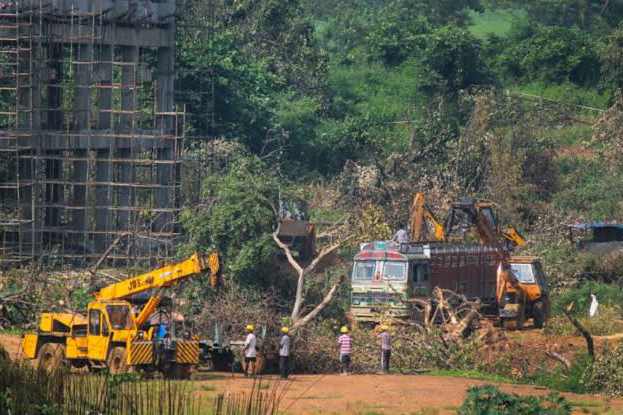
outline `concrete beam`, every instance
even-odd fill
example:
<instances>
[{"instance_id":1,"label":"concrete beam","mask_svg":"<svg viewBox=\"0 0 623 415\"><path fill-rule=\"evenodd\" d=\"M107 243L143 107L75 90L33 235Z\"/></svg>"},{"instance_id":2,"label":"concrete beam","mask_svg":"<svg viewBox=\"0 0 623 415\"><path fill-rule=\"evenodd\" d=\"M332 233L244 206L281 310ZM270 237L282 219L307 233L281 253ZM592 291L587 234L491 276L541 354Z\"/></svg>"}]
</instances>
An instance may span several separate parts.
<instances>
[{"instance_id":1,"label":"concrete beam","mask_svg":"<svg viewBox=\"0 0 623 415\"><path fill-rule=\"evenodd\" d=\"M167 28L147 27L128 27L109 24L104 26L101 31L98 29L96 35L101 33L101 37L94 40L91 36L85 35L78 36L71 34L67 24L55 23L50 23L47 27L49 34L48 38L41 39L45 42L53 43L80 44L94 43L106 45L129 46L135 46L152 48L165 47L173 47L175 44L175 30ZM75 33L89 33L90 25L82 25L78 28L74 28Z\"/></svg>"}]
</instances>

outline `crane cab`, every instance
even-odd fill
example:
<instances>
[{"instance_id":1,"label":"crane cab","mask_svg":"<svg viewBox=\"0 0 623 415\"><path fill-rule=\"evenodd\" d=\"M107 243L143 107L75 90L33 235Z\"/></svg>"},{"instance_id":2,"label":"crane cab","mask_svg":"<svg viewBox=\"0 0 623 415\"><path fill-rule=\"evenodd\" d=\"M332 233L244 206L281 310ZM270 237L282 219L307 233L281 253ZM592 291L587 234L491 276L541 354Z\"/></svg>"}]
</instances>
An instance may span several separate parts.
<instances>
[{"instance_id":1,"label":"crane cab","mask_svg":"<svg viewBox=\"0 0 623 415\"><path fill-rule=\"evenodd\" d=\"M88 304L87 316L88 322L87 336L88 352L88 359L92 361L106 361L112 348L115 347L125 347L127 343L136 332L136 328L130 304L124 301L94 301Z\"/></svg>"}]
</instances>

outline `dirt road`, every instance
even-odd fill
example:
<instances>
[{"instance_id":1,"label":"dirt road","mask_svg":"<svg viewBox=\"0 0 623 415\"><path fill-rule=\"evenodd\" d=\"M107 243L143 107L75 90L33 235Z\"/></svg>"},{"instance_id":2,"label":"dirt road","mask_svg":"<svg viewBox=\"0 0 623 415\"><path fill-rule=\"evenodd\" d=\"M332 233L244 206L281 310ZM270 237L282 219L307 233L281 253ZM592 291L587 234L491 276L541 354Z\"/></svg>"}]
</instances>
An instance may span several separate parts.
<instances>
[{"instance_id":1,"label":"dirt road","mask_svg":"<svg viewBox=\"0 0 623 415\"><path fill-rule=\"evenodd\" d=\"M337 375L296 375L286 383L280 382L273 376L268 376L262 379L261 390L269 392L275 388L286 388L281 407L282 411L288 414L346 414L361 415L384 414L454 414L463 401L468 387L486 384L487 382L462 378L419 375L356 375L345 377ZM209 372L197 374L198 379L193 383L193 389L200 395L214 396L219 393L251 392L255 381L236 375ZM623 400L608 401L600 396L564 394L574 405L575 413L604 414L623 414ZM502 390L523 395L544 395L549 392L545 389L522 385L497 384ZM20 347L20 337L14 335L0 334L0 346L4 347L13 358L17 359Z\"/></svg>"},{"instance_id":2,"label":"dirt road","mask_svg":"<svg viewBox=\"0 0 623 415\"><path fill-rule=\"evenodd\" d=\"M358 415L379 414L454 414L463 401L468 387L486 384L486 382L461 378L418 375L411 376L401 375L356 375L345 377L337 375L319 376L313 375L293 376L292 381L285 384L286 392L280 409L290 414L354 414ZM216 394L222 392L249 392L253 387L253 381L236 375L233 379L230 374L210 374L207 380L201 381L197 384L199 394ZM575 413L616 414L623 413L623 400L608 401L600 396L564 394L574 406ZM499 385L503 391L524 395L546 395L549 391L542 388L520 385ZM279 383L275 377L268 377L263 383L262 389L269 392Z\"/></svg>"}]
</instances>

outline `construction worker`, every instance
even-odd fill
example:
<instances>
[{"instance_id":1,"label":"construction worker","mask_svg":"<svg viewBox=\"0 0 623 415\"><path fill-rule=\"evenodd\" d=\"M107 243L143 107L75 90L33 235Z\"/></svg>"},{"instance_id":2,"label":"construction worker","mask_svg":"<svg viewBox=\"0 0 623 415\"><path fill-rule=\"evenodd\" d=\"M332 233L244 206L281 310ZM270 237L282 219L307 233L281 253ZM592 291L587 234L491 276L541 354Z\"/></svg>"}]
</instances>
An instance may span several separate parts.
<instances>
[{"instance_id":1,"label":"construction worker","mask_svg":"<svg viewBox=\"0 0 623 415\"><path fill-rule=\"evenodd\" d=\"M280 375L282 379L287 379L289 375L289 362L290 348L290 344L289 327L285 326L281 328L282 335L279 344L279 365Z\"/></svg>"},{"instance_id":2,"label":"construction worker","mask_svg":"<svg viewBox=\"0 0 623 415\"><path fill-rule=\"evenodd\" d=\"M399 244L404 243L408 243L409 241L409 235L407 231L404 227L401 227L395 234L392 240L392 241L397 243Z\"/></svg>"},{"instance_id":3,"label":"construction worker","mask_svg":"<svg viewBox=\"0 0 623 415\"><path fill-rule=\"evenodd\" d=\"M350 373L351 358L352 348L352 339L349 334L349 330L347 326L342 326L340 330L341 335L339 337L337 342L339 346L340 357L340 361L342 369L342 375L349 375Z\"/></svg>"},{"instance_id":4,"label":"construction worker","mask_svg":"<svg viewBox=\"0 0 623 415\"><path fill-rule=\"evenodd\" d=\"M256 348L257 344L257 340L254 331L255 329L253 324L248 324L246 327L247 334L244 345L243 349L245 360L245 377L255 374L256 366L257 349Z\"/></svg>"},{"instance_id":5,"label":"construction worker","mask_svg":"<svg viewBox=\"0 0 623 415\"><path fill-rule=\"evenodd\" d=\"M381 344L381 368L384 373L389 373L390 366L391 348L391 336L389 332L389 328L385 325L380 325L380 333L378 334Z\"/></svg>"}]
</instances>

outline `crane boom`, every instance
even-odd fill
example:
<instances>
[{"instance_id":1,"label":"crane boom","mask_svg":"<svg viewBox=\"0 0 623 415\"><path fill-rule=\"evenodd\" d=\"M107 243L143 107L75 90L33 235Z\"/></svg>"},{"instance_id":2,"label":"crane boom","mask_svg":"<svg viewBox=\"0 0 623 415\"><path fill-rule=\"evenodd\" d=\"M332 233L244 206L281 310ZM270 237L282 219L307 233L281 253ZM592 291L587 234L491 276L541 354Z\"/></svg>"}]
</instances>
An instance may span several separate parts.
<instances>
[{"instance_id":1,"label":"crane boom","mask_svg":"<svg viewBox=\"0 0 623 415\"><path fill-rule=\"evenodd\" d=\"M220 270L219 259L218 253L214 252L207 255L196 253L186 260L178 263L168 265L122 281L105 287L95 293L95 298L100 301L125 299L134 295L153 289L158 289L168 287L175 284L184 278L198 274L208 269L210 270L210 282L214 287L218 281L217 276Z\"/></svg>"}]
</instances>

